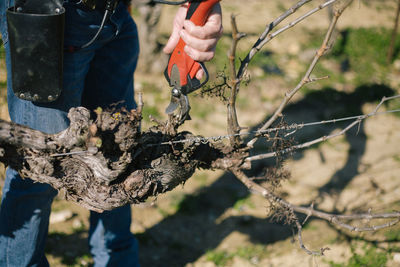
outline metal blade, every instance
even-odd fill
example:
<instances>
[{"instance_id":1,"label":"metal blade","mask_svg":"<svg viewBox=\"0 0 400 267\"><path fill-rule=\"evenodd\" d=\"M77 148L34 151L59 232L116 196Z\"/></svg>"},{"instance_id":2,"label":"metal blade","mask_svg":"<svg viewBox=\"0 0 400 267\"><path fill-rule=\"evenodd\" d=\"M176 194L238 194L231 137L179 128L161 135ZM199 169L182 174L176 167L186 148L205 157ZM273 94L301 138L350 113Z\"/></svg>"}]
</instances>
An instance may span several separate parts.
<instances>
[{"instance_id":1,"label":"metal blade","mask_svg":"<svg viewBox=\"0 0 400 267\"><path fill-rule=\"evenodd\" d=\"M180 106L180 120L182 121L187 120L189 116L189 112L191 108L190 109L189 101L187 96L182 94L180 98L179 104Z\"/></svg>"},{"instance_id":2,"label":"metal blade","mask_svg":"<svg viewBox=\"0 0 400 267\"><path fill-rule=\"evenodd\" d=\"M172 114L179 106L180 108L179 117L180 123L182 123L186 120L190 119L189 113L190 109L189 101L187 95L183 94L181 90L181 85L180 74L178 66L175 63L172 67L171 71L170 80L170 85L174 87L173 88L171 92L171 99L169 104L165 111L166 114Z\"/></svg>"},{"instance_id":3,"label":"metal blade","mask_svg":"<svg viewBox=\"0 0 400 267\"><path fill-rule=\"evenodd\" d=\"M180 105L180 98L181 94L180 87L181 89L180 80L180 76L179 69L176 64L174 64L171 70L170 83L173 88L171 92L171 99L169 104L165 111L166 114L172 114Z\"/></svg>"},{"instance_id":4,"label":"metal blade","mask_svg":"<svg viewBox=\"0 0 400 267\"><path fill-rule=\"evenodd\" d=\"M170 80L171 86L175 88L176 89L180 90L181 88L180 74L178 66L175 63L172 67L171 71Z\"/></svg>"},{"instance_id":5,"label":"metal blade","mask_svg":"<svg viewBox=\"0 0 400 267\"><path fill-rule=\"evenodd\" d=\"M170 102L165 111L166 115L167 113L168 115L173 113L180 105L180 99L172 95L171 94L171 98Z\"/></svg>"}]
</instances>

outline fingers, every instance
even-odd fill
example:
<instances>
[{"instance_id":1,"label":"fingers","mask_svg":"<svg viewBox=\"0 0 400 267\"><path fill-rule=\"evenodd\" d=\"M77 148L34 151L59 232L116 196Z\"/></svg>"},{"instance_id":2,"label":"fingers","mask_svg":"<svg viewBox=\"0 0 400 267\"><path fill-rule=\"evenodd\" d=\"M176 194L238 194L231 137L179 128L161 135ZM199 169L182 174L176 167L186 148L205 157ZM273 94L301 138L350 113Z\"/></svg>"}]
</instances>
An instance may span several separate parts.
<instances>
[{"instance_id":1,"label":"fingers","mask_svg":"<svg viewBox=\"0 0 400 267\"><path fill-rule=\"evenodd\" d=\"M174 25L172 33L163 51L168 54L172 53L180 38L182 38L186 44L185 51L190 57L197 61L202 62L211 60L215 54L215 48L219 39L222 35L223 30L222 21L221 8L219 4L215 4L204 26L198 26L188 20L185 20L187 10L186 6L179 9L174 21Z\"/></svg>"},{"instance_id":2,"label":"fingers","mask_svg":"<svg viewBox=\"0 0 400 267\"><path fill-rule=\"evenodd\" d=\"M204 72L201 68L196 74L196 78L199 80L201 80L202 79L204 75Z\"/></svg>"},{"instance_id":3,"label":"fingers","mask_svg":"<svg viewBox=\"0 0 400 267\"><path fill-rule=\"evenodd\" d=\"M209 61L214 57L215 53L215 49L214 49L210 51L203 51L203 52L186 45L184 48L184 50L190 57L196 61L200 62L204 62Z\"/></svg>"},{"instance_id":4,"label":"fingers","mask_svg":"<svg viewBox=\"0 0 400 267\"><path fill-rule=\"evenodd\" d=\"M183 25L184 29L180 33L180 37L186 42L185 52L191 57L195 60L202 62L211 60L215 54L215 50L217 43L223 32L222 21L221 9L218 3L214 8L207 20L204 26L197 26L192 22L188 20L184 21Z\"/></svg>"},{"instance_id":5,"label":"fingers","mask_svg":"<svg viewBox=\"0 0 400 267\"><path fill-rule=\"evenodd\" d=\"M180 38L179 33L180 30L174 28L169 39L167 43L163 49L163 52L167 54L171 54L178 43Z\"/></svg>"},{"instance_id":6,"label":"fingers","mask_svg":"<svg viewBox=\"0 0 400 267\"><path fill-rule=\"evenodd\" d=\"M163 52L167 54L171 54L178 43L180 38L179 32L182 30L185 17L186 17L187 7L181 6L178 10L173 23L173 27L171 35L168 41L163 50Z\"/></svg>"},{"instance_id":7,"label":"fingers","mask_svg":"<svg viewBox=\"0 0 400 267\"><path fill-rule=\"evenodd\" d=\"M191 21L187 20L186 20L183 25L186 32L187 31L190 36L196 37L200 39L211 39L215 38L218 39L221 37L222 33L222 21L221 8L219 4L216 4L210 14L204 26L197 26L193 23Z\"/></svg>"}]
</instances>

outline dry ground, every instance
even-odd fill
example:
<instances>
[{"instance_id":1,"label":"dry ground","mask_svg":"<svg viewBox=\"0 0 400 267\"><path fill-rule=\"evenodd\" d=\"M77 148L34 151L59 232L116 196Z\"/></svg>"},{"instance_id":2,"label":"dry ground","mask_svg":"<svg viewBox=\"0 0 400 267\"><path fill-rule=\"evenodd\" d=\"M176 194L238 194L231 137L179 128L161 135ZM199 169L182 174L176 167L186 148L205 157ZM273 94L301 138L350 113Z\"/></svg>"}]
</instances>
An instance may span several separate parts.
<instances>
[{"instance_id":1,"label":"dry ground","mask_svg":"<svg viewBox=\"0 0 400 267\"><path fill-rule=\"evenodd\" d=\"M140 241L140 259L143 266L238 266L330 266L332 261L343 267L357 255L369 254L375 259L383 255L387 256L387 262L384 266L400 266L399 226L390 230L358 235L338 230L323 221L312 219L305 225L304 243L312 249L329 247L325 257L310 257L300 249L290 227L270 220L269 215L270 204L257 195L253 195L229 173L206 171L199 171L185 185L152 201L132 207L133 219L132 230ZM338 212L365 211L372 207L375 213L400 209L399 185L400 155L398 144L400 137L400 117L387 114L370 118L358 128L348 134L307 150L296 153L285 162L285 168L291 172L292 178L281 186L280 193L293 203L307 205L314 201L324 210ZM274 40L266 47L263 56L274 55L278 57L278 65L283 71L278 73L255 65L250 71L252 82L242 89L238 104L240 124L251 129L264 120L279 103L283 95L299 78L314 50L303 49L305 43L310 42L309 36L328 26L328 13L324 11ZM400 72L394 67L384 81L377 79L375 83L355 86L351 81L357 70L347 71L344 81L334 81L329 85L331 97L323 97L317 94L299 94L290 105L285 113L286 121L299 123L334 118L350 105L358 114L372 111L380 97L387 93L400 93ZM47 254L52 266L87 266L92 263L86 244L89 212L58 197L54 204L47 250ZM223 2L225 35L221 43L229 44L230 22L229 13L238 14L238 24L241 31L248 33L249 37L240 43L240 50L245 51L263 29L265 25L295 1L231 0ZM340 31L347 28L392 27L396 1L374 1L370 0L354 4L343 16L339 25ZM191 97L193 120L186 123L184 128L206 136L225 134L225 106L216 100ZM136 88L143 89L145 104L148 112L165 120L163 110L169 99L169 91L161 74L146 75L139 70L136 76ZM299 131L295 136L298 141L311 139L321 135L338 131L343 128L343 123ZM170 28L171 15L174 8L166 7L163 13L160 31L166 34ZM362 90L373 90L376 94L375 98L354 100ZM210 69L224 61L224 53L220 52L214 64L209 64ZM324 66L334 70L341 69L331 61L323 61ZM275 162L257 162L254 169L259 170ZM256 150L263 151L268 149L264 144L259 144ZM1 71L2 89L4 95L4 73ZM142 127L148 128L151 124L147 119ZM313 85L310 89L322 89L320 85ZM4 71L4 63L0 64L0 70ZM373 266L360 264L350 266Z\"/></svg>"}]
</instances>

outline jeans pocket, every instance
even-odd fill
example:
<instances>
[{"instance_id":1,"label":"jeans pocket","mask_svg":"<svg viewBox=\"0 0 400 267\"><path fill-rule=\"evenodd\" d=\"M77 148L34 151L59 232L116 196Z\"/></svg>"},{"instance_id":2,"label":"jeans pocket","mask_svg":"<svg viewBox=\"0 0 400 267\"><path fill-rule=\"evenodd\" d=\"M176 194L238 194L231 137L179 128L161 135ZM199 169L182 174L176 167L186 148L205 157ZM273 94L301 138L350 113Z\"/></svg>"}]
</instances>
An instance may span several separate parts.
<instances>
[{"instance_id":1,"label":"jeans pocket","mask_svg":"<svg viewBox=\"0 0 400 267\"><path fill-rule=\"evenodd\" d=\"M103 18L103 14L96 10L89 10L78 3L71 2L67 2L63 5L66 10L65 17L65 37L64 41L65 45L80 46L85 44L89 42L97 32L100 27ZM106 23L102 32L99 39L104 35L104 32L111 26L107 23Z\"/></svg>"}]
</instances>

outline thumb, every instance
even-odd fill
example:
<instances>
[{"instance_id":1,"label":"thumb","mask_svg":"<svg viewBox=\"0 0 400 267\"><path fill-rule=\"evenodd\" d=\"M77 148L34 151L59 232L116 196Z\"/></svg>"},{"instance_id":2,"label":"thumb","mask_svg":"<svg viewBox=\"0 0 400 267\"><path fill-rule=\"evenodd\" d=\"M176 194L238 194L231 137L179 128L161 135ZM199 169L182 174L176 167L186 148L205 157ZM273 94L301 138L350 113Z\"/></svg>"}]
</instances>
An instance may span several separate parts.
<instances>
[{"instance_id":1,"label":"thumb","mask_svg":"<svg viewBox=\"0 0 400 267\"><path fill-rule=\"evenodd\" d=\"M163 52L167 54L171 54L178 43L180 38L180 37L179 33L181 29L177 28L179 27L174 27L171 35L167 43L163 49Z\"/></svg>"}]
</instances>

